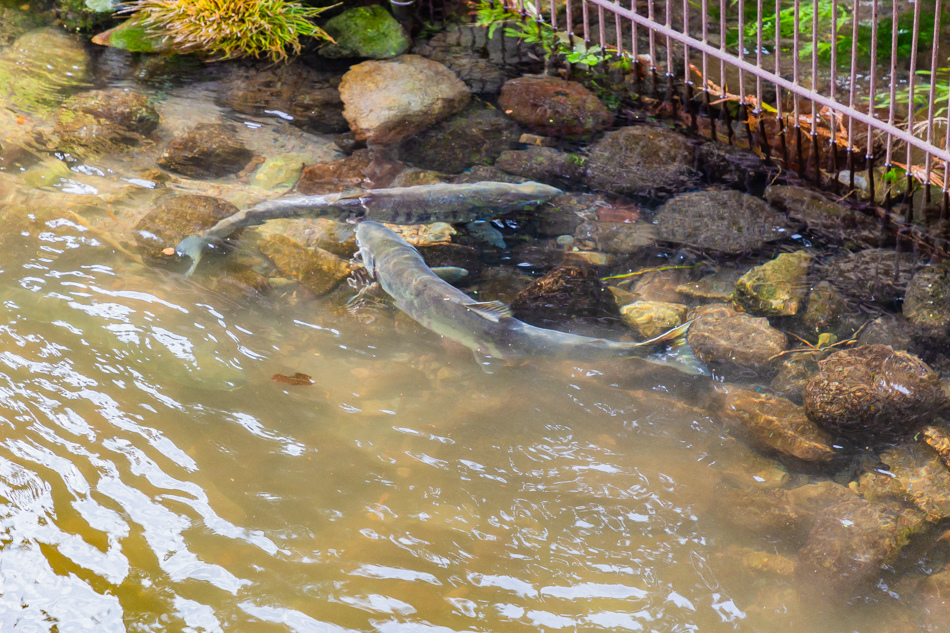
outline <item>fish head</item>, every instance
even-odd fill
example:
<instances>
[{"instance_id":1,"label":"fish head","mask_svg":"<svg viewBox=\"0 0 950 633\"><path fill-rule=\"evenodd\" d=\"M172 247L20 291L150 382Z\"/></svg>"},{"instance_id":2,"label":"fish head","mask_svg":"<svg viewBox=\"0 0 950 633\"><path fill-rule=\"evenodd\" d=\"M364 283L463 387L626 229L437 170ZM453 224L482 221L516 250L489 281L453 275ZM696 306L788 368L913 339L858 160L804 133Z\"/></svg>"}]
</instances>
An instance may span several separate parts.
<instances>
[{"instance_id":1,"label":"fish head","mask_svg":"<svg viewBox=\"0 0 950 633\"><path fill-rule=\"evenodd\" d=\"M516 185L521 204L542 203L562 193L561 189L548 185L532 181L527 182Z\"/></svg>"}]
</instances>

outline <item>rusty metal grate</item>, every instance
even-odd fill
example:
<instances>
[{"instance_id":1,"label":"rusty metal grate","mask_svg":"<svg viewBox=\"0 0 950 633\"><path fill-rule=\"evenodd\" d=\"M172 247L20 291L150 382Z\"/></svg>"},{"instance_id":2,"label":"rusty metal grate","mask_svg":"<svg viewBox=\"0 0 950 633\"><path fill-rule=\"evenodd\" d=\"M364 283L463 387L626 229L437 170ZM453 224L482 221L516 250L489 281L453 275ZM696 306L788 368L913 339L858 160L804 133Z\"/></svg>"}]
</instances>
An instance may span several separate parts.
<instances>
[{"instance_id":1,"label":"rusty metal grate","mask_svg":"<svg viewBox=\"0 0 950 633\"><path fill-rule=\"evenodd\" d=\"M537 7L526 0L502 0L523 18L546 25L566 43L566 49L598 47L610 58L626 57L639 77L652 84L654 92L678 103L694 117L704 118L713 139L725 135L730 142L744 129L747 142L761 153L821 182L823 177L836 185L840 177L855 188L855 169L866 168L871 200L875 198L876 173L907 174L904 199L923 189L926 204L942 192L943 204L941 219L945 219L950 181L950 130L945 113L938 113L937 85L950 83L946 60L950 44L942 35L943 0L853 0L768 0L663 0L631 1L629 8L606 0L549 0L548 7ZM794 16L792 35L782 33L781 17ZM738 116L731 119L723 101L738 103ZM850 22L851 52L840 48Z\"/></svg>"}]
</instances>

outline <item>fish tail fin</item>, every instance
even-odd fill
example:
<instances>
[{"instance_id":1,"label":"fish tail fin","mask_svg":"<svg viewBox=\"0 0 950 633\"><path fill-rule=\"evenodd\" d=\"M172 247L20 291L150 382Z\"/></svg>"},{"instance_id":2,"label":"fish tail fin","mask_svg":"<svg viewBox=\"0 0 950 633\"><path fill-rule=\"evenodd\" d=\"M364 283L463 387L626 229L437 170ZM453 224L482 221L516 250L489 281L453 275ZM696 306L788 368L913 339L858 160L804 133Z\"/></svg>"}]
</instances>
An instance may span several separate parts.
<instances>
[{"instance_id":1,"label":"fish tail fin","mask_svg":"<svg viewBox=\"0 0 950 633\"><path fill-rule=\"evenodd\" d=\"M646 341L639 343L644 346L648 346L670 341L674 341L685 337L687 331L695 319L693 319L671 329L666 332Z\"/></svg>"},{"instance_id":2,"label":"fish tail fin","mask_svg":"<svg viewBox=\"0 0 950 633\"><path fill-rule=\"evenodd\" d=\"M685 337L681 337L670 345L665 353L655 355L655 361L673 368L690 375L699 376L709 376L711 373L704 363L697 358L692 348L686 341Z\"/></svg>"}]
</instances>

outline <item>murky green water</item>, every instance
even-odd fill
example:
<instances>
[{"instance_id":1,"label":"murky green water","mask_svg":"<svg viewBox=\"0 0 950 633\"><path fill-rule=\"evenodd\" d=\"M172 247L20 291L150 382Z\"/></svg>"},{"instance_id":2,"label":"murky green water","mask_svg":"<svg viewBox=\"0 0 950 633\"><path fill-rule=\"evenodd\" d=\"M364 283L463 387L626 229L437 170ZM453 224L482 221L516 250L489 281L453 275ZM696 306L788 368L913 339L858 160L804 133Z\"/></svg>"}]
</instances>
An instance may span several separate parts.
<instances>
[{"instance_id":1,"label":"murky green water","mask_svg":"<svg viewBox=\"0 0 950 633\"><path fill-rule=\"evenodd\" d=\"M435 336L390 310L351 315L337 299L241 297L211 289L215 270L193 277L141 266L103 241L140 215L154 194L144 173L162 147L145 146L122 156L93 158L46 182L31 181L19 170L0 171L0 212L5 213L0 261L0 427L0 629L22 631L429 631L892 631L896 619L936 631L941 624L909 613L909 601L889 587L853 606L824 607L801 601L787 571L750 571L740 563L742 548L787 554L788 544L739 530L720 500L721 481L768 488L789 477L724 435L719 425L691 403L693 380L644 370L642 365L583 365L541 362L488 375L467 354L442 346ZM221 117L212 88L197 84L149 93L159 99L163 139L198 120ZM307 138L277 117L244 120L248 141L332 154L329 138ZM299 372L313 376L314 386L288 386L271 378ZM232 179L202 190L220 189L239 202L242 184Z\"/></svg>"}]
</instances>

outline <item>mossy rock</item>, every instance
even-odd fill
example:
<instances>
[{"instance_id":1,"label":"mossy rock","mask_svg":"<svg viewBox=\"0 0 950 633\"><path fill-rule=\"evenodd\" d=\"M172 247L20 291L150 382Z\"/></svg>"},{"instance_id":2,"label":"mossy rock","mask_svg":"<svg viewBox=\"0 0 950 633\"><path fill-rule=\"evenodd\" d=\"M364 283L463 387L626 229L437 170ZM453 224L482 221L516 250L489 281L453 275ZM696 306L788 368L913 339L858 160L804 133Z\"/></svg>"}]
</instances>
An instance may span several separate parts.
<instances>
[{"instance_id":1,"label":"mossy rock","mask_svg":"<svg viewBox=\"0 0 950 633\"><path fill-rule=\"evenodd\" d=\"M67 99L59 111L54 132L56 139L54 149L79 153L84 149L100 153L117 153L141 144L159 126L159 115L144 95L120 89L109 89L84 92Z\"/></svg>"},{"instance_id":2,"label":"mossy rock","mask_svg":"<svg viewBox=\"0 0 950 633\"><path fill-rule=\"evenodd\" d=\"M0 103L18 111L26 112L34 119L46 117L57 108L64 97L87 85L90 78L91 62L80 41L76 38L51 28L43 28L27 32L8 47L0 51Z\"/></svg>"},{"instance_id":3,"label":"mossy rock","mask_svg":"<svg viewBox=\"0 0 950 633\"><path fill-rule=\"evenodd\" d=\"M321 48L318 54L328 58L342 58L355 57L377 59L383 59L397 56L408 51L411 41L403 28L383 6L379 5L354 7L327 21L323 29L336 41Z\"/></svg>"},{"instance_id":4,"label":"mossy rock","mask_svg":"<svg viewBox=\"0 0 950 633\"><path fill-rule=\"evenodd\" d=\"M93 43L138 53L163 53L171 50L171 46L167 42L165 37L157 34L146 26L138 19L132 18L113 28L98 34L92 38Z\"/></svg>"},{"instance_id":5,"label":"mossy rock","mask_svg":"<svg viewBox=\"0 0 950 633\"><path fill-rule=\"evenodd\" d=\"M794 315L798 313L806 292L805 282L812 255L803 250L792 253L784 253L772 260L750 270L736 282L734 302L751 315L769 317Z\"/></svg>"}]
</instances>

